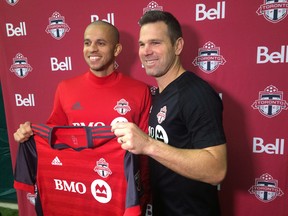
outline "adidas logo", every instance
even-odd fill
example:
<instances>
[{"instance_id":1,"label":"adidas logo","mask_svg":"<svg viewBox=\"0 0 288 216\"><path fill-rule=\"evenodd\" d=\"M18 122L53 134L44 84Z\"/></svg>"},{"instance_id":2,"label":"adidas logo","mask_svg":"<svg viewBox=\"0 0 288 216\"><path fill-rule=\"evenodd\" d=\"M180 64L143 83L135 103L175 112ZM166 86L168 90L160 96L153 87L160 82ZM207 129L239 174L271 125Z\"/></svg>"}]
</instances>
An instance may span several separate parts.
<instances>
[{"instance_id":1,"label":"adidas logo","mask_svg":"<svg viewBox=\"0 0 288 216\"><path fill-rule=\"evenodd\" d=\"M56 156L51 163L52 165L61 166L62 166L62 163L57 156Z\"/></svg>"}]
</instances>

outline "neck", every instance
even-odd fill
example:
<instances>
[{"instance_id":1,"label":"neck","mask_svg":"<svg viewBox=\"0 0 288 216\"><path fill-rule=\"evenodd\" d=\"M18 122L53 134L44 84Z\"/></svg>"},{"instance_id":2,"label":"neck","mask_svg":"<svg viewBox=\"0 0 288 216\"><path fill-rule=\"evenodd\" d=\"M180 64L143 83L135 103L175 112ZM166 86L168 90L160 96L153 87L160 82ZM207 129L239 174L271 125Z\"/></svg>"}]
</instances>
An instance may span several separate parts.
<instances>
[{"instance_id":1,"label":"neck","mask_svg":"<svg viewBox=\"0 0 288 216\"><path fill-rule=\"evenodd\" d=\"M114 72L115 71L114 66L114 65L111 66L105 69L99 70L97 70L90 68L90 70L92 73L93 74L98 77L103 77L108 76Z\"/></svg>"},{"instance_id":2,"label":"neck","mask_svg":"<svg viewBox=\"0 0 288 216\"><path fill-rule=\"evenodd\" d=\"M157 83L159 88L159 93L160 93L172 82L176 79L182 74L186 71L181 64L177 64L177 65L170 69L167 73L160 77L157 77L156 80Z\"/></svg>"}]
</instances>

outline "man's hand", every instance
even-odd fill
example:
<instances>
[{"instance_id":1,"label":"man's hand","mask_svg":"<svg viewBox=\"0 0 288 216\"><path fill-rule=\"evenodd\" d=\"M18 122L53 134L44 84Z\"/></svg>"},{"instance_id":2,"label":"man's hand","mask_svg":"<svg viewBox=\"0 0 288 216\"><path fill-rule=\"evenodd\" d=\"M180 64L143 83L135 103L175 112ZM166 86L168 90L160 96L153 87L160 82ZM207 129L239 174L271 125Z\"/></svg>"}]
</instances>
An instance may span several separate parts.
<instances>
[{"instance_id":1,"label":"man's hand","mask_svg":"<svg viewBox=\"0 0 288 216\"><path fill-rule=\"evenodd\" d=\"M31 135L32 137L33 133L31 126L31 123L27 121L27 122L23 123L25 124L20 124L19 128L17 130L14 134L14 140L19 143L21 143L27 141L30 137Z\"/></svg>"},{"instance_id":2,"label":"man's hand","mask_svg":"<svg viewBox=\"0 0 288 216\"><path fill-rule=\"evenodd\" d=\"M119 122L113 125L112 126L112 132L118 137L118 141L121 145L122 149L123 149L135 154L145 154L148 152L146 152L148 145L149 141L151 141L151 138L136 125L134 123L126 122Z\"/></svg>"}]
</instances>

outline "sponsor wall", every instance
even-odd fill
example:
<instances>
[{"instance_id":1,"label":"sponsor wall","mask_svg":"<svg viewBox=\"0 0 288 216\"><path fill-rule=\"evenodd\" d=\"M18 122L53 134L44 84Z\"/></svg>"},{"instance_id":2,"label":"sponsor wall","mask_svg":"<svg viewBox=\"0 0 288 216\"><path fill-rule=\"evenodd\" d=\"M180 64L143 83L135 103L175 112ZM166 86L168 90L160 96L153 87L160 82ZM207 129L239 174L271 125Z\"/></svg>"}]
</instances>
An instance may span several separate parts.
<instances>
[{"instance_id":1,"label":"sponsor wall","mask_svg":"<svg viewBox=\"0 0 288 216\"><path fill-rule=\"evenodd\" d=\"M36 123L44 123L51 112L55 89L59 81L84 72L88 69L82 55L83 33L86 26L94 20L105 20L116 26L120 31L124 48L117 61L119 70L151 85L155 85L153 78L147 77L138 58L138 37L139 27L137 23L140 16L148 10L166 10L172 12L179 20L183 27L185 46L183 53L183 63L186 68L194 72L209 82L221 94L224 105L224 125L228 141L228 158L229 166L226 180L218 187L224 216L288 215L287 201L288 197L288 149L287 145L288 139L287 127L288 117L288 29L288 0L221 1L195 0L196 1L183 0L179 2L159 0L155 1L110 0L102 1L85 1L61 2L53 0L48 1L18 0L1 0L0 5L0 74L6 113L12 160L14 166L18 144L13 141L13 133L21 123L27 120ZM34 195L18 191L18 200L21 216L34 216ZM66 188L68 193L74 192Z\"/></svg>"}]
</instances>

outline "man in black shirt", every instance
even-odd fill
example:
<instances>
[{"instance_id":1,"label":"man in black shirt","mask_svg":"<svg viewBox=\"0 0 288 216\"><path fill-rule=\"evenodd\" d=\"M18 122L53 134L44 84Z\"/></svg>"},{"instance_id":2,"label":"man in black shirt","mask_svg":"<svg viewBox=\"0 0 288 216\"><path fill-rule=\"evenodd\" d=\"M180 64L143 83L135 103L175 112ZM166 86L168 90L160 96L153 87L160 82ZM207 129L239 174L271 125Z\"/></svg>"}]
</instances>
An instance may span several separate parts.
<instances>
[{"instance_id":1,"label":"man in black shirt","mask_svg":"<svg viewBox=\"0 0 288 216\"><path fill-rule=\"evenodd\" d=\"M139 56L147 74L154 77L158 84L149 119L149 136L143 132L134 123L116 123L112 128L122 148L136 154L148 155L151 159L150 164L153 199L153 216L220 216L220 209L218 199L217 186L225 177L227 168L226 149L226 140L222 123L222 102L218 94L213 90L209 84L193 73L185 70L180 62L180 55L184 45L181 27L178 21L171 13L160 11L149 11L140 19Z\"/></svg>"}]
</instances>

